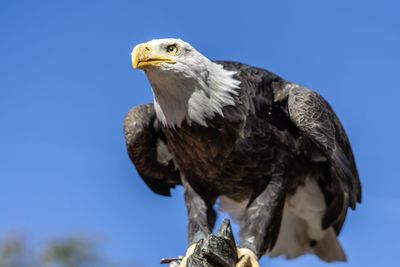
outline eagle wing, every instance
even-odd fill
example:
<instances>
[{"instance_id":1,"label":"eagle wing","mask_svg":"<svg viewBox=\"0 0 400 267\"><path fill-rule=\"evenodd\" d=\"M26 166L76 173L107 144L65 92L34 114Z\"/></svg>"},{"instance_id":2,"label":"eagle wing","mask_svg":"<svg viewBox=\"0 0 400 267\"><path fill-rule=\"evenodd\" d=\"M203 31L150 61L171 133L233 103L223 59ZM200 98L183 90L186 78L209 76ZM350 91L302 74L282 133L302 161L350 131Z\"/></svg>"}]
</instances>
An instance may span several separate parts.
<instances>
[{"instance_id":1,"label":"eagle wing","mask_svg":"<svg viewBox=\"0 0 400 267\"><path fill-rule=\"evenodd\" d=\"M316 92L298 85L286 82L282 82L279 92L275 92L275 97L280 98L286 98L289 117L294 124L300 131L300 133L308 139L316 149L312 149L313 159L321 160L321 155L328 165L330 176L330 180L322 181L324 190L330 191L331 200L323 219L323 227L326 228L333 224L338 234L340 230L347 214L347 207L355 208L357 202L361 202L361 186L353 154L348 137L336 114L326 100Z\"/></svg>"},{"instance_id":2,"label":"eagle wing","mask_svg":"<svg viewBox=\"0 0 400 267\"><path fill-rule=\"evenodd\" d=\"M305 135L314 143L322 154L326 157L330 164L331 168L331 172L335 174L335 178L339 180L342 187L349 197L351 207L354 208L356 203L361 201L361 188L358 174L350 143L344 129L334 111L322 96L311 90L300 86L295 85L289 90L288 99L288 105L289 115L292 121L300 130Z\"/></svg>"},{"instance_id":3,"label":"eagle wing","mask_svg":"<svg viewBox=\"0 0 400 267\"><path fill-rule=\"evenodd\" d=\"M139 174L152 191L158 194L166 196L170 196L170 189L176 185L181 183L179 171L174 164L172 155L170 154L166 145L166 141L156 119L156 115L152 104L147 104L132 108L125 117L124 128L126 144L128 153L131 160L135 166Z\"/></svg>"},{"instance_id":4,"label":"eagle wing","mask_svg":"<svg viewBox=\"0 0 400 267\"><path fill-rule=\"evenodd\" d=\"M323 162L324 168L329 172L319 181L320 187L326 198L328 206L323 219L322 225L324 229L332 225L338 234L346 217L348 207L355 208L357 202L361 202L361 188L359 177L350 143L344 129L334 111L323 97L311 90L286 81L266 70L235 62L217 61L215 62L223 65L225 69L236 71L238 79L242 81L241 88L245 88L248 101L242 98L243 105L255 115L264 119L267 115L267 120L283 132L287 132L297 139L301 148L312 162Z\"/></svg>"}]
</instances>

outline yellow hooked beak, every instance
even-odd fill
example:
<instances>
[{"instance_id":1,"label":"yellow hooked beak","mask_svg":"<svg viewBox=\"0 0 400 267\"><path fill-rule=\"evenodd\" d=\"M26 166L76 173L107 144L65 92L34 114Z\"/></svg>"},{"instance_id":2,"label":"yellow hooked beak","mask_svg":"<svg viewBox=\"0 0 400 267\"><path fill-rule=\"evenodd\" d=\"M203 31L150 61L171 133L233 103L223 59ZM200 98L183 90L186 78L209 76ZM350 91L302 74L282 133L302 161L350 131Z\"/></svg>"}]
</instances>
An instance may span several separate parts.
<instances>
[{"instance_id":1,"label":"yellow hooked beak","mask_svg":"<svg viewBox=\"0 0 400 267\"><path fill-rule=\"evenodd\" d=\"M145 43L139 45L134 48L131 54L132 66L135 70L136 68L140 69L144 69L148 67L157 66L158 66L162 63L169 63L173 64L177 62L176 61L170 58L163 56L157 54L152 48L149 44Z\"/></svg>"}]
</instances>

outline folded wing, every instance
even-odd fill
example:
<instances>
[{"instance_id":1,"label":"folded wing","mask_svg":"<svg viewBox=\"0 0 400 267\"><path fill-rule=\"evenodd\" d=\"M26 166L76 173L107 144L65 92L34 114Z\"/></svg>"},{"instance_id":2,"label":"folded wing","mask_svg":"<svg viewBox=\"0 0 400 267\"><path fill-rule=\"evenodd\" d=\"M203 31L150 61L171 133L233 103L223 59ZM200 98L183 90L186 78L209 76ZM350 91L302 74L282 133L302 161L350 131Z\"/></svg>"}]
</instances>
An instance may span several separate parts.
<instances>
[{"instance_id":1,"label":"folded wing","mask_svg":"<svg viewBox=\"0 0 400 267\"><path fill-rule=\"evenodd\" d=\"M176 185L181 183L179 172L174 164L173 157L169 152L167 147L165 138L162 133L159 127L154 109L152 103L135 107L130 110L126 116L124 124L125 137L127 149L130 159L134 164L139 174L152 191L158 194L166 196L170 196L170 189Z\"/></svg>"}]
</instances>

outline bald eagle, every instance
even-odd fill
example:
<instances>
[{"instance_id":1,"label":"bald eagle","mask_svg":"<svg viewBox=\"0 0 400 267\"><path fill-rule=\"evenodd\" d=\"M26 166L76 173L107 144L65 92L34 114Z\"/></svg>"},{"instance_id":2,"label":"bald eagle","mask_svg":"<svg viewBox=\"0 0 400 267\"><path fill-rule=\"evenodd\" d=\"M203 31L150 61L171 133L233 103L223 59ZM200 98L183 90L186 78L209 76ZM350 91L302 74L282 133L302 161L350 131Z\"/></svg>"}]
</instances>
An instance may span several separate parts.
<instances>
[{"instance_id":1,"label":"bald eagle","mask_svg":"<svg viewBox=\"0 0 400 267\"><path fill-rule=\"evenodd\" d=\"M216 201L220 201L220 208L228 211L239 223L241 244L238 248L240 259L237 266L258 266L257 260L264 254L292 258L311 252L326 261L344 261L346 256L337 239L345 220L348 208L354 209L361 200L361 186L352 150L344 129L331 107L324 98L314 91L286 80L266 70L237 62L211 61L187 43L179 39L157 39L135 46L131 56L133 67L143 70L147 77L154 95L153 103L137 106L130 110L125 119L125 135L128 153L138 172L150 189L158 194L168 196L171 188L182 184L188 215L188 235L189 247L187 257L193 250L193 245L210 234L214 226L216 214L213 208ZM184 259L180 266L187 265Z\"/></svg>"}]
</instances>

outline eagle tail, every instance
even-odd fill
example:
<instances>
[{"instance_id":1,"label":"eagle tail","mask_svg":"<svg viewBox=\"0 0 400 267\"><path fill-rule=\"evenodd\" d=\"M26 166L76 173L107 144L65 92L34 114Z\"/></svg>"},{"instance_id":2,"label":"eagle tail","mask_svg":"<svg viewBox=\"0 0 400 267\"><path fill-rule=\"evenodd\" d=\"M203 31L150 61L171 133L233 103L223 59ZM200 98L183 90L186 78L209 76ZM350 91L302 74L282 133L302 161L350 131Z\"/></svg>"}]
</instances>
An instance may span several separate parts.
<instances>
[{"instance_id":1,"label":"eagle tail","mask_svg":"<svg viewBox=\"0 0 400 267\"><path fill-rule=\"evenodd\" d=\"M288 233L282 235L283 239L278 241L278 242L271 252L267 253L272 257L283 256L289 259L293 259L308 253L314 254L326 262L341 261L346 261L346 255L338 240L335 232L332 227L326 230L324 237L315 242L315 246L304 240L312 240L306 233L306 226L305 222L298 218L291 218L292 222L297 219L297 226L291 229L287 227ZM292 234L297 231L297 236Z\"/></svg>"},{"instance_id":2,"label":"eagle tail","mask_svg":"<svg viewBox=\"0 0 400 267\"><path fill-rule=\"evenodd\" d=\"M313 252L321 259L327 262L338 261L346 261L346 257L345 253L340 244L338 240L335 232L333 228L328 228L327 232L323 238L319 240L315 247Z\"/></svg>"},{"instance_id":3,"label":"eagle tail","mask_svg":"<svg viewBox=\"0 0 400 267\"><path fill-rule=\"evenodd\" d=\"M346 257L344 252L340 245L334 228L331 226L325 229L321 227L322 218L327 208L324 200L324 196L316 180L311 179L307 179L306 183L302 186L298 188L294 194L286 199L285 207L283 212L281 226L277 242L274 248L268 253L273 257L283 255L289 259L295 258L308 253L314 254L323 260L328 262L337 261L345 261Z\"/></svg>"}]
</instances>

